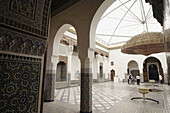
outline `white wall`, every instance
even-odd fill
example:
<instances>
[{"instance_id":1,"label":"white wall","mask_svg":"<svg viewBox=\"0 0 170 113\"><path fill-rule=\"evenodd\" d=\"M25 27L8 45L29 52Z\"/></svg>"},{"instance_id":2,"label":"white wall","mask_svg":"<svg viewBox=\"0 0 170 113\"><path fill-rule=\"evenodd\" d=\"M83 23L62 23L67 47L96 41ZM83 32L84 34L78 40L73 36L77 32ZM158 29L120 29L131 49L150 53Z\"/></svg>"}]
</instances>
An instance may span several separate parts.
<instances>
[{"instance_id":1,"label":"white wall","mask_svg":"<svg viewBox=\"0 0 170 113\"><path fill-rule=\"evenodd\" d=\"M107 58L104 56L102 56L98 54L98 55L95 56L97 57L93 59L93 79L97 79L97 74L101 73L100 72L99 67L100 67L100 63L103 63L103 74L105 74L105 79L108 79L109 67L108 62L109 64L109 58Z\"/></svg>"},{"instance_id":2,"label":"white wall","mask_svg":"<svg viewBox=\"0 0 170 113\"><path fill-rule=\"evenodd\" d=\"M162 65L162 67L165 75L167 73L167 69L166 58L165 53L161 53L153 54L148 56L140 55L132 55L121 53L121 49L113 49L115 50L110 50L109 55L109 61L110 70L114 69L115 71L115 75L118 75L119 79L121 80L125 78L125 73L127 73L128 63L132 60L136 61L137 62L140 73L143 73L143 63L146 58L151 57L151 56L156 58L159 59ZM114 63L114 64L112 67L110 62L113 61Z\"/></svg>"},{"instance_id":3,"label":"white wall","mask_svg":"<svg viewBox=\"0 0 170 113\"><path fill-rule=\"evenodd\" d=\"M73 53L72 55L72 59L71 63L72 61L71 66L71 80L79 80L79 78L78 78L80 75L80 59L78 57L78 53Z\"/></svg>"},{"instance_id":4,"label":"white wall","mask_svg":"<svg viewBox=\"0 0 170 113\"><path fill-rule=\"evenodd\" d=\"M97 79L97 75L98 69L97 71L98 63L96 58L94 58L93 61L93 79Z\"/></svg>"},{"instance_id":5,"label":"white wall","mask_svg":"<svg viewBox=\"0 0 170 113\"><path fill-rule=\"evenodd\" d=\"M69 52L68 50L68 46L63 44L60 44L59 51L59 55L64 56L68 56ZM55 51L55 48L54 49Z\"/></svg>"}]
</instances>

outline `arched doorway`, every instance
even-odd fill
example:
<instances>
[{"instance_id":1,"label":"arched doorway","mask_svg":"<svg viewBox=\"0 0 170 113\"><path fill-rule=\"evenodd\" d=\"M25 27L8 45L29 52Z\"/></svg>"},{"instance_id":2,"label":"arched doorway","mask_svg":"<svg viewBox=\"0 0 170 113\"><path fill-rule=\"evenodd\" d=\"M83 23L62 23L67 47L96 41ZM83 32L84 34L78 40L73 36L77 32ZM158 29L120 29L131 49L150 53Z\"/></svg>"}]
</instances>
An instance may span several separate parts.
<instances>
[{"instance_id":1,"label":"arched doorway","mask_svg":"<svg viewBox=\"0 0 170 113\"><path fill-rule=\"evenodd\" d=\"M149 66L149 80L152 80L159 81L159 77L158 70L157 66L154 64L153 64Z\"/></svg>"},{"instance_id":2,"label":"arched doorway","mask_svg":"<svg viewBox=\"0 0 170 113\"><path fill-rule=\"evenodd\" d=\"M144 82L149 82L149 80L152 80L159 81L159 74L162 75L163 79L163 83L164 81L164 77L163 70L160 60L154 57L149 57L145 59L143 65L143 72Z\"/></svg>"},{"instance_id":3,"label":"arched doorway","mask_svg":"<svg viewBox=\"0 0 170 113\"><path fill-rule=\"evenodd\" d=\"M115 72L116 71L112 69L111 72L111 80L114 81Z\"/></svg>"},{"instance_id":4,"label":"arched doorway","mask_svg":"<svg viewBox=\"0 0 170 113\"><path fill-rule=\"evenodd\" d=\"M69 39L68 35L71 31L73 27L71 24L64 24L60 26L56 26L56 31L53 29L52 35L51 33L50 36L51 37L48 42L47 54L46 69L47 75L46 73L45 85L46 83L45 90L45 96L46 94L45 100L54 100L55 96L55 90L53 89L67 87L70 85L71 68L70 68L72 64L71 65L73 49L73 45L77 45L73 42L74 41ZM77 38L76 36L74 40ZM77 33L73 34L76 35L76 34Z\"/></svg>"},{"instance_id":5,"label":"arched doorway","mask_svg":"<svg viewBox=\"0 0 170 113\"><path fill-rule=\"evenodd\" d=\"M56 82L62 81L66 81L67 79L67 66L65 62L61 61L57 64L57 69Z\"/></svg>"},{"instance_id":6,"label":"arched doorway","mask_svg":"<svg viewBox=\"0 0 170 113\"><path fill-rule=\"evenodd\" d=\"M135 77L138 75L140 75L138 67L138 63L136 61L132 60L128 63L128 69L127 69L129 74L131 74Z\"/></svg>"}]
</instances>

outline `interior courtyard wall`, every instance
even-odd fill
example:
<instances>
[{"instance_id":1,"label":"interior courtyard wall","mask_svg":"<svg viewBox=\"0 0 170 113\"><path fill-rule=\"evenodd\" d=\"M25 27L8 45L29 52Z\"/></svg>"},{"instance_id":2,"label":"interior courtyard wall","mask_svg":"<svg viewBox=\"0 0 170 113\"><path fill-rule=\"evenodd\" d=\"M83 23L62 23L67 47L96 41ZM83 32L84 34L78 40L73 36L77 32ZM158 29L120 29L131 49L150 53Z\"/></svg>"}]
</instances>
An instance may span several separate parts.
<instances>
[{"instance_id":1,"label":"interior courtyard wall","mask_svg":"<svg viewBox=\"0 0 170 113\"><path fill-rule=\"evenodd\" d=\"M167 83L167 69L166 56L164 51L164 53L160 53L154 54L148 56L140 55L131 55L125 54L121 52L121 49L113 49L115 50L110 50L109 57L109 62L113 61L114 63L114 64L112 67L109 63L110 67L110 70L114 69L115 71L115 75L119 77L119 78L121 82L124 78L125 80L125 75L127 75L128 63L133 60L137 62L138 64L138 68L140 72L141 78L141 82L143 82L143 63L145 59L151 56L155 57L155 58L159 59L162 65L163 70L165 77L165 83Z\"/></svg>"}]
</instances>

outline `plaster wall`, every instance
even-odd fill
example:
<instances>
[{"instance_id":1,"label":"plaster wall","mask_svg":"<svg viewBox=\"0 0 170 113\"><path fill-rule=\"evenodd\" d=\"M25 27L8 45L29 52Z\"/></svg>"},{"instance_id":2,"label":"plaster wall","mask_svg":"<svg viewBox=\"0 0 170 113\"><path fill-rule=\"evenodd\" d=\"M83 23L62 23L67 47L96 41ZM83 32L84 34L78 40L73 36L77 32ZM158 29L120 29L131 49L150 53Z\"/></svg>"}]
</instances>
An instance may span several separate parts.
<instances>
[{"instance_id":1,"label":"plaster wall","mask_svg":"<svg viewBox=\"0 0 170 113\"><path fill-rule=\"evenodd\" d=\"M93 79L97 79L97 75L98 69L97 71L98 67L97 69L98 65L97 60L95 57L93 60Z\"/></svg>"},{"instance_id":2,"label":"plaster wall","mask_svg":"<svg viewBox=\"0 0 170 113\"><path fill-rule=\"evenodd\" d=\"M78 57L78 53L73 53L72 56L71 62L72 60L71 67L71 80L79 80L80 76L80 61Z\"/></svg>"}]
</instances>

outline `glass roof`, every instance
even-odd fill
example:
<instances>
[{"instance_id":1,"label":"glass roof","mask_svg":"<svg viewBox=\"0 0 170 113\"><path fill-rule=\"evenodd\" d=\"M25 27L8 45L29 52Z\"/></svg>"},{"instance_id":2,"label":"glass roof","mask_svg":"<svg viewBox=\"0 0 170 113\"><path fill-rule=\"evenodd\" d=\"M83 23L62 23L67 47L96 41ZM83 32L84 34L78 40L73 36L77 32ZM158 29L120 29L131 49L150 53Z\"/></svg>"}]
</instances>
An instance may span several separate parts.
<instances>
[{"instance_id":1,"label":"glass roof","mask_svg":"<svg viewBox=\"0 0 170 113\"><path fill-rule=\"evenodd\" d=\"M149 3L145 3L145 0L116 0L105 12L101 18L98 25L95 36L97 41L109 47L110 47L123 44L127 41L132 37L136 35L140 34L144 32L162 32L162 27L153 16L152 7Z\"/></svg>"}]
</instances>

